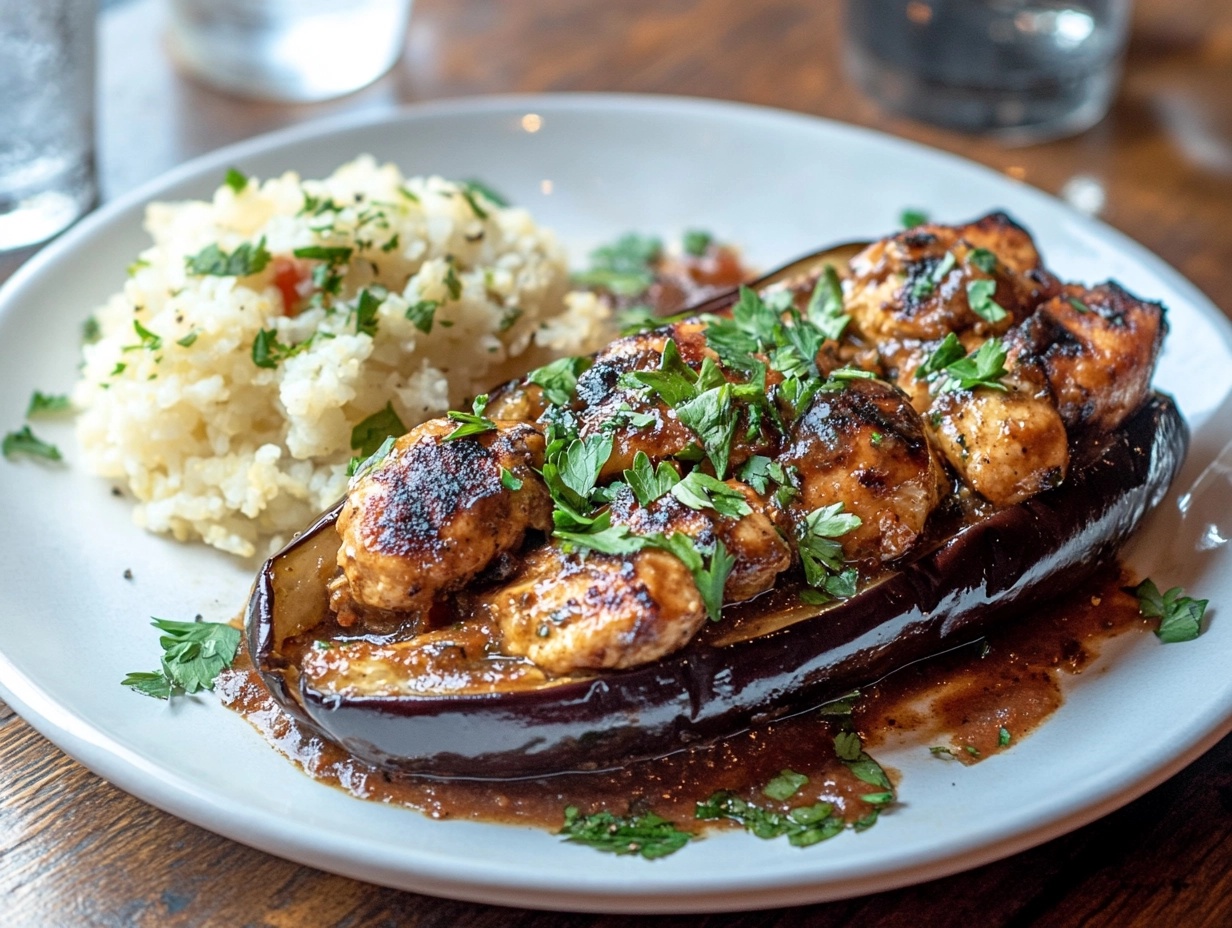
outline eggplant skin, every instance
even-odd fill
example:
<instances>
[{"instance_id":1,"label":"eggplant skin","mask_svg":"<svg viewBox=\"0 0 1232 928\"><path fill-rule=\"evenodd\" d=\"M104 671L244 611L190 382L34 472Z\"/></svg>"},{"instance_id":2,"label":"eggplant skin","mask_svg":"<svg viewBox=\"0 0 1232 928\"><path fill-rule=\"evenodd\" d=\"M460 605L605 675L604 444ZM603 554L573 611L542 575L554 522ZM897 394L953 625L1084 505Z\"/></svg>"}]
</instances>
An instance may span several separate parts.
<instances>
[{"instance_id":1,"label":"eggplant skin","mask_svg":"<svg viewBox=\"0 0 1232 928\"><path fill-rule=\"evenodd\" d=\"M389 769L430 776L499 779L611 768L737 732L761 721L809 709L876 680L899 667L978 638L993 623L1078 584L1112 556L1165 494L1180 468L1188 446L1188 430L1172 399L1155 393L1121 427L1101 439L1088 460L1077 462L1064 484L972 524L935 549L843 603L766 634L718 646L695 640L677 653L647 666L521 691L449 697L368 697L341 699L308 690L274 650L272 565L289 550L334 531L331 513L268 563L258 578L250 604L247 628L255 664L277 700L303 722L361 759Z\"/></svg>"}]
</instances>

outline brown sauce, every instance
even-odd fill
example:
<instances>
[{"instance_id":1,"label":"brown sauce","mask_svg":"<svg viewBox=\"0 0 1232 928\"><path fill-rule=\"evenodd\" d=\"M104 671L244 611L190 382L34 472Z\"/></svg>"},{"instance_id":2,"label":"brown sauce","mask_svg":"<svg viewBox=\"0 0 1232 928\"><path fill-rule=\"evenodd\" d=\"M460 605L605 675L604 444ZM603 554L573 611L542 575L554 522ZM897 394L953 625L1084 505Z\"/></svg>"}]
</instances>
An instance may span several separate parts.
<instances>
[{"instance_id":1,"label":"brown sauce","mask_svg":"<svg viewBox=\"0 0 1232 928\"><path fill-rule=\"evenodd\" d=\"M859 798L878 789L856 778L835 753L834 737L840 724L814 711L748 731L716 743L609 772L507 781L438 780L391 774L356 759L307 730L277 706L244 655L215 685L222 702L245 717L276 749L313 778L343 789L359 798L410 807L438 819L468 819L560 829L565 807L574 805L584 814L605 809L617 814L653 812L684 827L696 829L694 806L722 789L767 808L782 809L828 800L847 822L859 820L873 808ZM1123 589L1133 581L1116 565L1104 568L1084 586L991 633L984 642L910 666L863 690L851 721L871 752L891 739L920 748L944 747L965 764L1011 748L1058 709L1063 702L1062 677L1084 671L1111 637L1151 627L1138 613L1136 598ZM776 803L761 793L762 788L785 768L806 775L810 781L785 803Z\"/></svg>"}]
</instances>

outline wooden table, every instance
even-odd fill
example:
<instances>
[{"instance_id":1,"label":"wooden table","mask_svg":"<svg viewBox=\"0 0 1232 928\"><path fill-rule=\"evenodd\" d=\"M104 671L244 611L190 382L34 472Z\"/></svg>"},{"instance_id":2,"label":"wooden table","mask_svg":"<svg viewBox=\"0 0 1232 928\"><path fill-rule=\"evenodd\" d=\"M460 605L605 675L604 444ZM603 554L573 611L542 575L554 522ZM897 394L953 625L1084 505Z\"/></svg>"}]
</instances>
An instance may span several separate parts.
<instances>
[{"instance_id":1,"label":"wooden table","mask_svg":"<svg viewBox=\"0 0 1232 928\"><path fill-rule=\"evenodd\" d=\"M1089 208L1169 261L1227 311L1232 309L1232 7L1221 0L1139 0L1126 81L1112 113L1101 125L1077 138L1016 150L889 117L857 93L841 72L839 4L825 0L522 0L416 0L407 56L391 76L351 98L311 107L257 104L226 98L178 77L166 62L161 39L161 8L152 0L138 0L110 9L102 19L100 158L104 196L111 197L195 154L279 126L341 111L383 110L399 103L492 92L597 91L659 92L725 98L791 109L868 125L959 153ZM251 850L159 812L110 786L70 760L0 704L0 924L8 926L179 926L640 925L648 919L536 913L420 897L318 872ZM778 911L652 921L678 925L796 925L1126 926L1232 925L1232 737L1182 773L1117 813L1039 848L953 878L850 901Z\"/></svg>"}]
</instances>

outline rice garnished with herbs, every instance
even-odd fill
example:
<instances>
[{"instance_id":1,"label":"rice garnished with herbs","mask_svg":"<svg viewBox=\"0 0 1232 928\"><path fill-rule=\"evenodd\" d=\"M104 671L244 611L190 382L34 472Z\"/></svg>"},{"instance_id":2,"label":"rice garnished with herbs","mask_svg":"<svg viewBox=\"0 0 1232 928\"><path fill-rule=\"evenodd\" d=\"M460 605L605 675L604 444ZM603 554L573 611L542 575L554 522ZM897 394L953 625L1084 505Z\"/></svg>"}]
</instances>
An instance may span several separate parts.
<instances>
[{"instance_id":1,"label":"rice garnished with herbs","mask_svg":"<svg viewBox=\"0 0 1232 928\"><path fill-rule=\"evenodd\" d=\"M507 207L480 185L414 177L365 157L344 166L324 181L302 180L292 172L262 183L231 172L211 201L150 205L146 218L154 242L131 267L125 289L94 313L99 338L85 347L84 371L73 398L79 408L78 437L86 463L100 475L125 484L138 501L134 516L138 524L183 540L197 538L242 557L266 552L343 494L351 460L371 453L385 437L463 404L468 397L557 355L590 352L602 341L607 309L591 294L570 292L565 254L551 233L537 226L525 209Z\"/></svg>"}]
</instances>

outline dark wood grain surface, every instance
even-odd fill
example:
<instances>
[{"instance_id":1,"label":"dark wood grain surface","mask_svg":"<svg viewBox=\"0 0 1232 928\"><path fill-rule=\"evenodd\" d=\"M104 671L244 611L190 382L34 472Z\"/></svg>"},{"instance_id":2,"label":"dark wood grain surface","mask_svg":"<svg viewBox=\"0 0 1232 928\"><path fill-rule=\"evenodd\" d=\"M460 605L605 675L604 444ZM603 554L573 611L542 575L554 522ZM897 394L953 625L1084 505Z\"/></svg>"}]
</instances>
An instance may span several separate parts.
<instances>
[{"instance_id":1,"label":"dark wood grain surface","mask_svg":"<svg viewBox=\"0 0 1232 928\"><path fill-rule=\"evenodd\" d=\"M113 196L197 153L276 127L340 111L379 111L405 102L493 92L603 90L698 95L776 106L868 125L959 153L1089 208L1172 263L1227 312L1232 309L1232 7L1223 0L1139 0L1125 83L1109 118L1077 138L1016 149L887 116L856 92L842 72L840 5L826 0L521 0L416 0L407 58L382 82L347 99L314 106L253 104L219 95L175 75L161 47L161 9L154 0L137 0L107 11L102 22L100 160L104 197ZM695 926L1092 926L1232 926L1232 737L1154 791L1102 820L1033 850L955 877L849 901L800 908L689 918L606 917L535 912L459 903L389 890L301 867L239 845L161 813L100 780L55 749L0 702L0 926L446 926L613 926L655 924ZM0 260L1 278L16 262Z\"/></svg>"}]
</instances>

